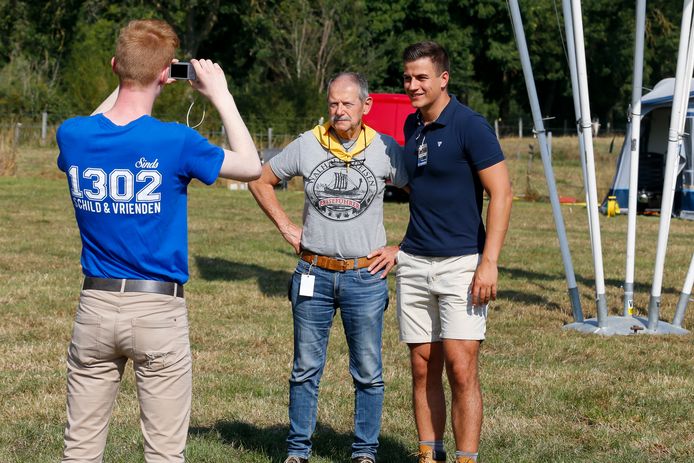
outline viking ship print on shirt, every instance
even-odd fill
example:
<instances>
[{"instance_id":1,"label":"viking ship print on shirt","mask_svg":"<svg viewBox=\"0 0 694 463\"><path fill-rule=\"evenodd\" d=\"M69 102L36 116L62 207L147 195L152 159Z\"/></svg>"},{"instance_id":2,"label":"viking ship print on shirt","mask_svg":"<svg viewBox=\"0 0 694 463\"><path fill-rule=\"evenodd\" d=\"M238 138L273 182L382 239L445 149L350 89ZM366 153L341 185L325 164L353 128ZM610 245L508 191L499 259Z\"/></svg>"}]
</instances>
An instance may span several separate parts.
<instances>
[{"instance_id":1,"label":"viking ship print on shirt","mask_svg":"<svg viewBox=\"0 0 694 463\"><path fill-rule=\"evenodd\" d=\"M349 181L349 177L347 173L335 172L334 175L335 177L332 186L326 186L323 191L328 194L332 194L338 196L351 196L360 194L361 186L363 182L363 178L359 178L359 184L350 189Z\"/></svg>"},{"instance_id":2,"label":"viking ship print on shirt","mask_svg":"<svg viewBox=\"0 0 694 463\"><path fill-rule=\"evenodd\" d=\"M336 159L329 159L316 166L307 180L305 190L313 207L325 217L331 220L341 221L353 219L363 213L371 203L378 192L378 185L377 180L372 171L360 160L354 160L347 165L344 161Z\"/></svg>"}]
</instances>

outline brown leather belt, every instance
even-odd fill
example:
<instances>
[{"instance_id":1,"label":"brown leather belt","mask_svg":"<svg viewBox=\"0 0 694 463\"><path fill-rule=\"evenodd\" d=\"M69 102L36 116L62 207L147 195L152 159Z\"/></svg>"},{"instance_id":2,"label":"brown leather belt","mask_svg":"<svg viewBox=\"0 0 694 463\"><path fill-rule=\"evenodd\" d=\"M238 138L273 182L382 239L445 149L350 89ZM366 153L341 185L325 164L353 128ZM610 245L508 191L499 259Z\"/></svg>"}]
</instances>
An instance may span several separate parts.
<instances>
[{"instance_id":1,"label":"brown leather belt","mask_svg":"<svg viewBox=\"0 0 694 463\"><path fill-rule=\"evenodd\" d=\"M113 292L140 292L161 294L184 298L184 290L183 286L173 282L169 282L149 280L115 279L90 277L85 277L82 289L87 290L92 289Z\"/></svg>"},{"instance_id":2,"label":"brown leather belt","mask_svg":"<svg viewBox=\"0 0 694 463\"><path fill-rule=\"evenodd\" d=\"M369 259L366 257L352 258L346 259L332 258L332 257L316 255L308 252L302 252L300 256L302 260L324 269L343 272L349 270L359 269L368 267L376 259L374 258Z\"/></svg>"}]
</instances>

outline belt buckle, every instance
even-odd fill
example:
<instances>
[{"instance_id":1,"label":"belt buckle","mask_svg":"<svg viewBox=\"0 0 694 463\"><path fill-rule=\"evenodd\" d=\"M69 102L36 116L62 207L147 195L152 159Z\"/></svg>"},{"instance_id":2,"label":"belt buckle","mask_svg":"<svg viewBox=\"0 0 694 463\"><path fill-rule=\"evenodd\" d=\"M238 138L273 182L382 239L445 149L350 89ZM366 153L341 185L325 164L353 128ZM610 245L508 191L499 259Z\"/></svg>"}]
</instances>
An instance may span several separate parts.
<instances>
[{"instance_id":1,"label":"belt buckle","mask_svg":"<svg viewBox=\"0 0 694 463\"><path fill-rule=\"evenodd\" d=\"M353 268L354 266L354 259L335 259L338 263L339 267L338 271L343 272Z\"/></svg>"}]
</instances>

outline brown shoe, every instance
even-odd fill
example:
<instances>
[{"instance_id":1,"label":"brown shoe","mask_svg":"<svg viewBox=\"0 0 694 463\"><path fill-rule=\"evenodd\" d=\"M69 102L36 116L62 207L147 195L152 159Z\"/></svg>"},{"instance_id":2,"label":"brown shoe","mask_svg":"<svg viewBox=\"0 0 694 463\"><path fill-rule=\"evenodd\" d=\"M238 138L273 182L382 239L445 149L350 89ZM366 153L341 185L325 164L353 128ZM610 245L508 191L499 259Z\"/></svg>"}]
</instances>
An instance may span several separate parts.
<instances>
[{"instance_id":1,"label":"brown shoe","mask_svg":"<svg viewBox=\"0 0 694 463\"><path fill-rule=\"evenodd\" d=\"M472 458L465 456L461 456L456 458L456 463L476 463Z\"/></svg>"},{"instance_id":2,"label":"brown shoe","mask_svg":"<svg viewBox=\"0 0 694 463\"><path fill-rule=\"evenodd\" d=\"M442 460L438 460L434 459L434 452L432 447L425 445L420 445L419 448L418 459L418 463L446 463L445 458Z\"/></svg>"}]
</instances>

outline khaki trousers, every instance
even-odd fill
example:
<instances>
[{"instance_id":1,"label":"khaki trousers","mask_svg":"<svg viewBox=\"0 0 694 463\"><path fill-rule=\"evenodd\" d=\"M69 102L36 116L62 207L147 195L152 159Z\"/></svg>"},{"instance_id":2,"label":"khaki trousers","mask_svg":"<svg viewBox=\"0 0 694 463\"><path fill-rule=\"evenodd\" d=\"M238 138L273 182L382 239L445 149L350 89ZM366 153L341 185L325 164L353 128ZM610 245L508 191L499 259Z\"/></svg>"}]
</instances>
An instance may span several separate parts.
<instances>
[{"instance_id":1,"label":"khaki trousers","mask_svg":"<svg viewBox=\"0 0 694 463\"><path fill-rule=\"evenodd\" d=\"M140 410L140 424L144 439L145 460L149 463L168 462L183 462L190 414L192 381L192 363L188 333L187 307L183 298L149 293L123 293L94 290L82 290L67 358L67 423L64 436L64 450L62 462L98 463L102 462L109 421L127 359L133 360Z\"/></svg>"}]
</instances>

